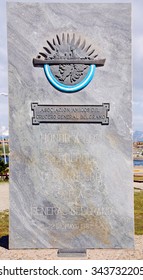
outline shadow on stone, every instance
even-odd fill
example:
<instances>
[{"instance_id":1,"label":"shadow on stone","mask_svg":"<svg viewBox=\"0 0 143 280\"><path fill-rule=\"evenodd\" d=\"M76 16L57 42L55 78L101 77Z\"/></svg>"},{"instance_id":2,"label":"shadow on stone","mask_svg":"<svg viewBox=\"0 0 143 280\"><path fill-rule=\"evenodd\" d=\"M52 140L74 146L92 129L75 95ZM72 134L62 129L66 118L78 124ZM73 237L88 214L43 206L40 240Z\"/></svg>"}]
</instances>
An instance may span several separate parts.
<instances>
[{"instance_id":1,"label":"shadow on stone","mask_svg":"<svg viewBox=\"0 0 143 280\"><path fill-rule=\"evenodd\" d=\"M6 236L2 236L0 239L0 247L2 247L6 249L10 248L9 247L9 237L7 234Z\"/></svg>"}]
</instances>

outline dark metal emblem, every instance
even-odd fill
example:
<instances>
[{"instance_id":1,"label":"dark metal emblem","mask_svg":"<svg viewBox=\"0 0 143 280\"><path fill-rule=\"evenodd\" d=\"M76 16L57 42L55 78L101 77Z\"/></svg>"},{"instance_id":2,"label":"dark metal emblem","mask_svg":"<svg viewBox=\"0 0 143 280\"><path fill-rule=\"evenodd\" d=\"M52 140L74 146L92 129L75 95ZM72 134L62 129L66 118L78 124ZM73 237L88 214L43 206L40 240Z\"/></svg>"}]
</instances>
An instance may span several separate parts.
<instances>
[{"instance_id":1,"label":"dark metal emblem","mask_svg":"<svg viewBox=\"0 0 143 280\"><path fill-rule=\"evenodd\" d=\"M33 112L32 123L34 125L38 125L41 123L99 123L103 125L108 125L109 123L108 111L110 110L110 106L109 103L104 103L101 105L43 105L36 103L31 103L31 108Z\"/></svg>"},{"instance_id":2,"label":"dark metal emblem","mask_svg":"<svg viewBox=\"0 0 143 280\"><path fill-rule=\"evenodd\" d=\"M91 48L91 45L86 45L86 41L81 42L80 36L77 40L74 33L70 39L70 34L64 34L64 32L61 36L57 35L51 43L48 39L47 42L47 46L43 47L44 51L39 53L37 57L33 59L33 63L34 67L43 67L47 78L52 85L57 89L61 91L70 93L78 91L82 89L88 85L92 79L95 73L96 67L104 66L105 59L98 59L94 49Z\"/></svg>"}]
</instances>

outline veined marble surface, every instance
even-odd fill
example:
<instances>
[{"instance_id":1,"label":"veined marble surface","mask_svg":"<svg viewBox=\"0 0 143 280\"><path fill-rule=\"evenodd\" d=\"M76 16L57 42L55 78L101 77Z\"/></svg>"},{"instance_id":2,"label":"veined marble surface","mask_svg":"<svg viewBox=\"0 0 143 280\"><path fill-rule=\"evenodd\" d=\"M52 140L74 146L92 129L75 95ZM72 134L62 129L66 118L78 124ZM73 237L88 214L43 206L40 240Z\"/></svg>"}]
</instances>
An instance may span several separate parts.
<instances>
[{"instance_id":1,"label":"veined marble surface","mask_svg":"<svg viewBox=\"0 0 143 280\"><path fill-rule=\"evenodd\" d=\"M132 120L131 55L131 4L34 4L8 3L8 45L9 67L9 119L10 141L10 248L132 248L134 243L132 163L132 139L131 130ZM95 45L100 56L107 59L104 67L98 68L91 83L83 90L72 94L60 93L50 85L45 76L42 68L34 68L31 61L46 44L46 40L54 37L63 32L76 33ZM32 101L42 104L68 105L72 104L83 105L110 103L110 109L109 116L110 122L108 126L97 124L48 124L32 125L32 116L31 105Z\"/></svg>"}]
</instances>

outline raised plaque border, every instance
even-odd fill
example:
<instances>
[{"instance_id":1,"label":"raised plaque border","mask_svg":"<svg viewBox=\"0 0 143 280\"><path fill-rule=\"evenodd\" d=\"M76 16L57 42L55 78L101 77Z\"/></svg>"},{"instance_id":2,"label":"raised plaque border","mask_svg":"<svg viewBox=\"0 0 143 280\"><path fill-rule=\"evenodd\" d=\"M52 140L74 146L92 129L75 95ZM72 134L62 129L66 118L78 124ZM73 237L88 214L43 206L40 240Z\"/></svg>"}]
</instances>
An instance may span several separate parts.
<instances>
[{"instance_id":1,"label":"raised plaque border","mask_svg":"<svg viewBox=\"0 0 143 280\"><path fill-rule=\"evenodd\" d=\"M102 105L55 105L39 104L35 102L36 103L31 103L31 110L33 111L32 124L33 125L38 125L41 123L93 123L105 125L109 125L109 121L108 112L110 109L110 104L108 103L102 103ZM102 113L104 109L104 118L100 118L95 120L93 119L77 120L63 119L65 120L59 119L58 120L52 119L48 119L39 120L37 117L37 107L45 108L50 107L48 108L53 108L57 107L58 108L69 107L78 108L76 107L83 108L88 108L88 107L96 109L95 108L101 109L101 111Z\"/></svg>"}]
</instances>

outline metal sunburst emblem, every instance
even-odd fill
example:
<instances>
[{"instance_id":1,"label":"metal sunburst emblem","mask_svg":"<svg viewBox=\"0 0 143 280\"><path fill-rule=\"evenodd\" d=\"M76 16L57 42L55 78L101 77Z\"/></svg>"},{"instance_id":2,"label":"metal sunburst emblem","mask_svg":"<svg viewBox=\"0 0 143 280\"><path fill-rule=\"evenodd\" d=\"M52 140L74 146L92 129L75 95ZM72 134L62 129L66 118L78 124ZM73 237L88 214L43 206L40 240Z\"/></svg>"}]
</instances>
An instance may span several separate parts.
<instances>
[{"instance_id":1,"label":"metal sunburst emblem","mask_svg":"<svg viewBox=\"0 0 143 280\"><path fill-rule=\"evenodd\" d=\"M97 59L98 54L95 54L95 49L91 49L91 45L86 46L86 41L81 42L80 36L76 41L75 34L73 34L71 39L69 34L62 33L61 38L58 34L55 39L51 42L47 40L47 46L43 48L45 52L39 52L38 56L33 59L33 63L34 67L43 67L46 76L48 80L54 87L60 91L64 92L71 93L81 90L89 84L93 77L97 66L98 67L104 66L105 59Z\"/></svg>"}]
</instances>

